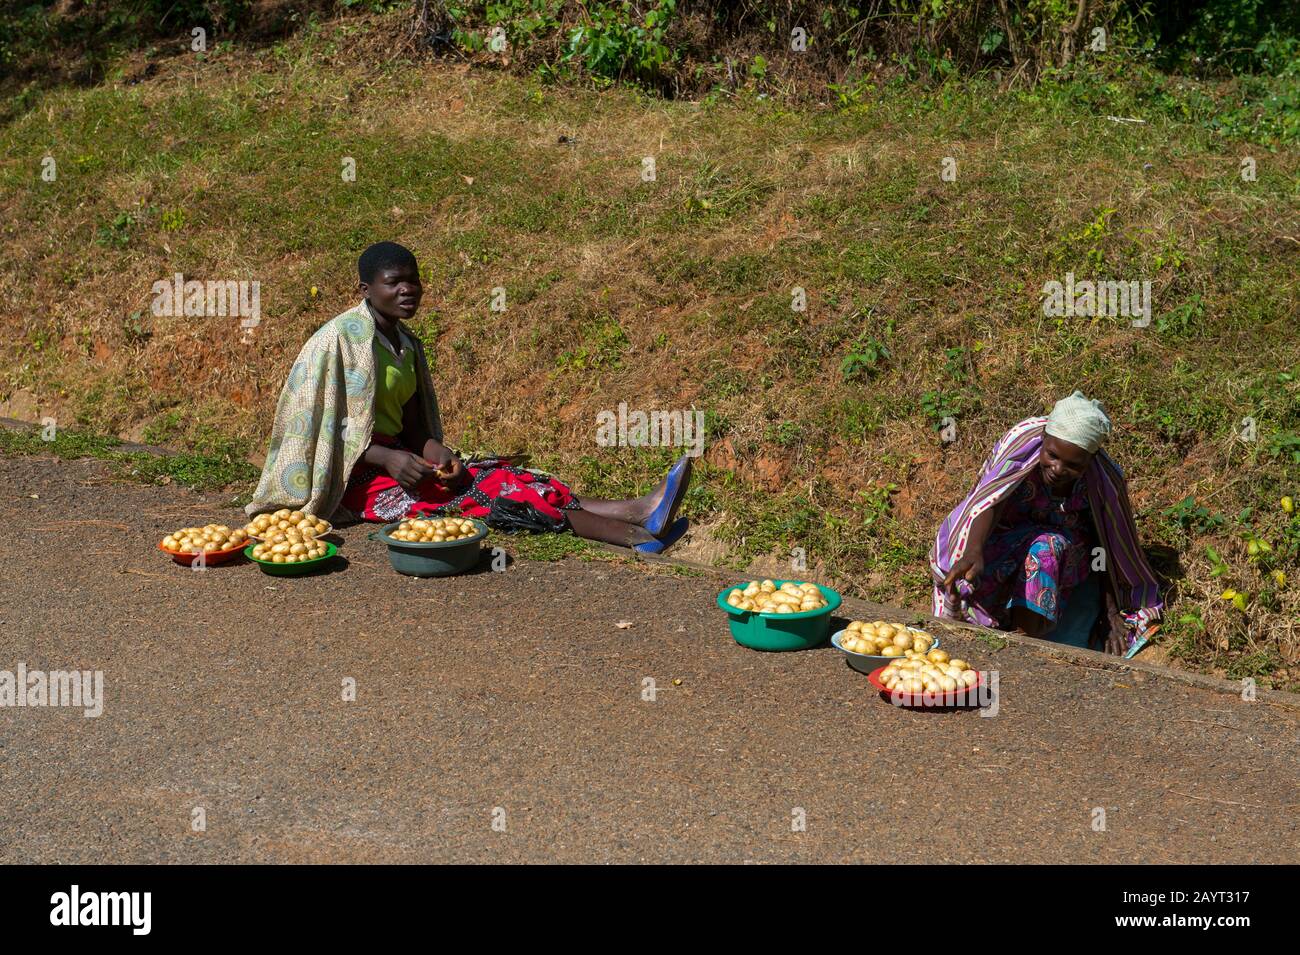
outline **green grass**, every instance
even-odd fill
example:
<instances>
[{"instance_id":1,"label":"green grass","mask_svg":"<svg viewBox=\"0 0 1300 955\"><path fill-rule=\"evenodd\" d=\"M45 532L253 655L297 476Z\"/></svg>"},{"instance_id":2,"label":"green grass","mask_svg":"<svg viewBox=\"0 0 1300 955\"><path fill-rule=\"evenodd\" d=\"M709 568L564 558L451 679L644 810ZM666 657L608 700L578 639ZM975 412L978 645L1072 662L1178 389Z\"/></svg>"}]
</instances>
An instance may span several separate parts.
<instances>
[{"instance_id":1,"label":"green grass","mask_svg":"<svg viewBox=\"0 0 1300 955\"><path fill-rule=\"evenodd\" d=\"M473 450L523 449L582 493L614 497L642 494L662 476L677 450L597 447L595 413L617 407L703 410L708 438L685 513L712 526L732 566L804 548L814 569L853 594L919 607L929 601L925 559L932 534L1004 428L1078 387L1106 402L1119 426L1110 448L1130 476L1143 540L1178 547L1188 567L1175 586L1171 616L1212 604L1223 587L1195 557L1220 535L1272 532L1277 499L1300 488L1300 344L1295 333L1294 222L1300 166L1293 118L1296 76L1209 82L1164 77L1143 66L1004 91L981 77L935 85L864 84L842 109L717 96L700 103L659 101L632 90L546 87L529 77L351 57L337 25L322 25L269 49L213 51L204 70L185 59L164 62L149 81L29 93L0 128L0 209L23 229L8 233L0 284L55 290L57 307L7 312L0 350L0 400L25 391L88 435L142 430L145 440L184 448L191 459L121 462L140 479L248 486L247 451L263 447L275 399L293 356L314 327L356 301L355 255L369 242L391 237L416 250L426 279L425 307L414 324L428 345L450 440ZM222 321L156 318L149 312L149 284L178 270L199 278L252 278L263 282L263 322L250 349ZM1039 288L1065 274L1153 281L1153 328L1138 333L1117 318L1052 319L1041 314ZM1211 651L1242 622L1217 613L1183 642L1194 665L1222 669L1271 649L1292 669L1284 633L1300 602L1284 589L1274 606L1255 600L1247 618L1263 643ZM1190 494L1227 519L1219 529L1178 527L1165 513ZM1228 554L1241 588L1264 594L1260 569L1234 550ZM513 537L507 545L565 556L570 543ZM1257 159L1258 180L1244 183L1236 170L1242 155ZM1253 446L1234 439L1243 417L1259 424ZM936 425L955 416L959 440L943 446ZM35 175L49 151L59 162L56 183ZM639 179L643 156L656 156L657 181ZM495 286L507 288L507 312L489 310ZM946 156L959 161L955 183L938 178ZM807 290L808 311L790 310L793 287ZM121 453L62 431L100 457ZM340 178L344 156L356 160L356 182ZM1299 582L1295 555L1279 562Z\"/></svg>"},{"instance_id":2,"label":"green grass","mask_svg":"<svg viewBox=\"0 0 1300 955\"><path fill-rule=\"evenodd\" d=\"M977 639L987 647L991 651L999 651L1009 646L1009 641L992 633L982 632L976 634Z\"/></svg>"},{"instance_id":3,"label":"green grass","mask_svg":"<svg viewBox=\"0 0 1300 955\"><path fill-rule=\"evenodd\" d=\"M173 455L158 456L145 452L130 452L118 450L122 442L115 437L73 430L58 429L52 441L44 441L39 430L20 431L0 428L0 453L15 455L54 455L64 458L97 458L109 462L118 476L148 484L174 483L200 491L251 487L256 481L259 472L234 452L210 449L204 452L184 451Z\"/></svg>"},{"instance_id":4,"label":"green grass","mask_svg":"<svg viewBox=\"0 0 1300 955\"><path fill-rule=\"evenodd\" d=\"M602 549L600 545L571 534L526 534L508 535L493 531L487 542L493 547L500 547L518 559L546 562L552 562L569 558L584 560L618 560L617 555Z\"/></svg>"}]
</instances>

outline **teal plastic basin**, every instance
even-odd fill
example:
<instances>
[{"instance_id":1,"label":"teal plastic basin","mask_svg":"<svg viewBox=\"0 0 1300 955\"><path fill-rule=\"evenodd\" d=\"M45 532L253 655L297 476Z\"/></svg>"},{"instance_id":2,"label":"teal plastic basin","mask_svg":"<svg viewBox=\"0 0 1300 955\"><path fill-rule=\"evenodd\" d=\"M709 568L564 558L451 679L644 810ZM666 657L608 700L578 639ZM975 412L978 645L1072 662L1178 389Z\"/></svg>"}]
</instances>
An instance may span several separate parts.
<instances>
[{"instance_id":1,"label":"teal plastic basin","mask_svg":"<svg viewBox=\"0 0 1300 955\"><path fill-rule=\"evenodd\" d=\"M738 610L727 603L726 598L733 590L743 589L749 581L726 588L718 594L717 603L728 615L730 632L738 644L752 649L766 651L787 651L808 649L825 643L828 638L831 615L841 604L841 596L833 589L817 584L826 601L826 606L815 610L786 614L766 614L753 611ZM785 582L802 583L806 581L772 580L779 587Z\"/></svg>"},{"instance_id":2,"label":"teal plastic basin","mask_svg":"<svg viewBox=\"0 0 1300 955\"><path fill-rule=\"evenodd\" d=\"M488 535L488 527L483 521L473 518L463 518L472 522L478 530L475 535L460 540L423 543L414 543L397 540L389 535L400 526L402 520L387 524L381 529L369 535L371 539L381 540L387 545L390 562L394 570L405 575L417 577L435 577L456 575L471 569L477 564L480 554L480 542Z\"/></svg>"}]
</instances>

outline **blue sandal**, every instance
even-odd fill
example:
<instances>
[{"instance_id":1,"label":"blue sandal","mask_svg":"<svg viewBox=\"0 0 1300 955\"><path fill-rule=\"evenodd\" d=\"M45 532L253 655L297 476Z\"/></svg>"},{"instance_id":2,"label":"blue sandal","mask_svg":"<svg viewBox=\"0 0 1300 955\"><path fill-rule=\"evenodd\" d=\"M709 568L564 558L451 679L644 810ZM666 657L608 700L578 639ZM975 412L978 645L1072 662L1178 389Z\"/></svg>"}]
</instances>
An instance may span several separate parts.
<instances>
[{"instance_id":1,"label":"blue sandal","mask_svg":"<svg viewBox=\"0 0 1300 955\"><path fill-rule=\"evenodd\" d=\"M683 455L671 468L667 477L663 498L642 526L657 538L671 525L689 484L692 466L691 456Z\"/></svg>"},{"instance_id":2,"label":"blue sandal","mask_svg":"<svg viewBox=\"0 0 1300 955\"><path fill-rule=\"evenodd\" d=\"M633 549L641 553L658 554L662 552L681 538L689 527L689 522L687 518L679 518L664 536L653 541L640 544L633 545Z\"/></svg>"}]
</instances>

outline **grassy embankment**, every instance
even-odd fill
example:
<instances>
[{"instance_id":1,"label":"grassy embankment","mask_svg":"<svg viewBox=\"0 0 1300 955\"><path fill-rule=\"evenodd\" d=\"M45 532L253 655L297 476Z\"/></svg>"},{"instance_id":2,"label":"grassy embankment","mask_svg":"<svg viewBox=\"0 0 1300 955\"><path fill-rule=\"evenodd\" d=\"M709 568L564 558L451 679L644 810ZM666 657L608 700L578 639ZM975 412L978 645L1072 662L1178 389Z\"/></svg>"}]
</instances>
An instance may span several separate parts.
<instances>
[{"instance_id":1,"label":"grassy embankment","mask_svg":"<svg viewBox=\"0 0 1300 955\"><path fill-rule=\"evenodd\" d=\"M1174 581L1162 651L1203 670L1300 685L1296 624L1300 521L1277 502L1300 488L1300 346L1296 332L1297 152L1267 98L1292 86L1075 79L1007 93L977 79L930 88L884 85L808 110L746 95L669 103L625 89L595 92L436 64L385 63L368 24L314 27L271 49L168 58L148 80L37 93L0 132L0 208L4 209L0 401L59 420L61 453L112 452L91 435L123 435L189 450L180 465L127 462L144 477L249 490L276 397L296 349L319 323L354 302L355 256L370 241L392 237L415 249L427 274L425 306L415 325L430 345L449 437L466 450L522 447L581 489L608 496L642 491L674 455L672 450L597 447L594 415L604 408L700 408L707 414L708 448L687 506L698 527L692 552L737 565L778 566L793 546L806 549L812 574L874 599L920 606L926 602L925 554L933 531L1004 427L1078 387L1105 401L1119 425L1111 450L1128 471L1142 534ZM195 278L260 280L263 320L249 345L234 319L152 317L150 285L178 271ZM1075 276L1153 281L1154 325L1136 331L1125 318L1045 318L1039 303L1044 281ZM0 448L14 453L42 447L35 438L0 435ZM951 415L958 440L943 446L936 425ZM488 309L494 286L506 288L508 312ZM940 181L943 157L957 160L957 181ZM807 311L791 310L792 287L807 289ZM55 182L39 178L44 155L58 162ZM657 180L641 180L643 156L656 157ZM1257 181L1238 175L1243 156L1256 159ZM357 160L356 182L341 179L343 156ZM1245 594L1243 610L1220 597L1228 586ZM1257 422L1256 441L1240 441L1243 418Z\"/></svg>"}]
</instances>

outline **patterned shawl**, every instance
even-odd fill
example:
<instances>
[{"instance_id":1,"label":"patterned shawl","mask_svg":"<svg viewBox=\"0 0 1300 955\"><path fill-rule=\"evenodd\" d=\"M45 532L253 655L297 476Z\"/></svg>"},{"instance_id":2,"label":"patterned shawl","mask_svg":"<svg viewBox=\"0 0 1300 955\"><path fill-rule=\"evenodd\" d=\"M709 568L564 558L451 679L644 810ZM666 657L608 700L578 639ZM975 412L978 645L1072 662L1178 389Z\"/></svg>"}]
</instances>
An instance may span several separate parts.
<instances>
[{"instance_id":1,"label":"patterned shawl","mask_svg":"<svg viewBox=\"0 0 1300 955\"><path fill-rule=\"evenodd\" d=\"M1099 544L1104 550L1107 571L1119 606L1129 627L1130 656L1145 643L1152 626L1160 617L1163 607L1154 573L1140 547L1122 470L1103 450L1093 456L1086 473L1089 504ZM1004 434L980 469L974 488L941 524L930 554L930 567L935 586L933 593L933 613L954 620L962 616L941 585L951 567L963 556L974 518L1007 498L1038 464L1047 417L1035 417L1020 422ZM965 618L975 621L967 608ZM959 592L969 585L960 581Z\"/></svg>"},{"instance_id":2,"label":"patterned shawl","mask_svg":"<svg viewBox=\"0 0 1300 955\"><path fill-rule=\"evenodd\" d=\"M257 490L245 510L249 517L283 507L304 510L329 519L338 508L352 470L370 445L374 425L375 361L372 347L376 324L366 301L332 319L315 332L301 350L289 373L278 402L267 456ZM414 342L417 376L417 394L429 433L439 441L443 435L437 402L421 341L408 327L402 326Z\"/></svg>"}]
</instances>

